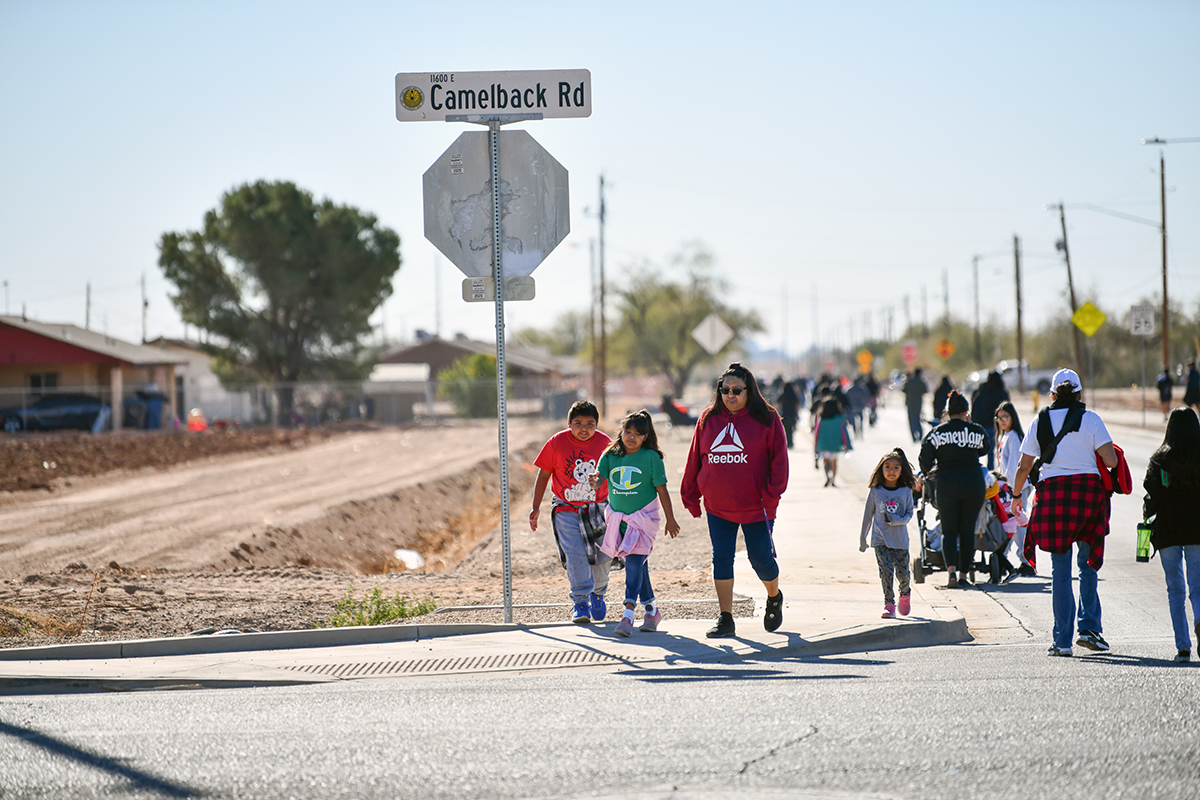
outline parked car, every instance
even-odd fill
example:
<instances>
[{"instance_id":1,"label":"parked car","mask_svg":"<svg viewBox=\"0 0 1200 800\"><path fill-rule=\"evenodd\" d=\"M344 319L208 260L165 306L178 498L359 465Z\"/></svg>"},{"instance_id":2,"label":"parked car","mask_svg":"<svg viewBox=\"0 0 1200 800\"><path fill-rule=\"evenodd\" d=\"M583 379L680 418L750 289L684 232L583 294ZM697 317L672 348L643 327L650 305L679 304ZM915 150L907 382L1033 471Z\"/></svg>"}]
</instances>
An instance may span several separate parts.
<instances>
[{"instance_id":1,"label":"parked car","mask_svg":"<svg viewBox=\"0 0 1200 800\"><path fill-rule=\"evenodd\" d=\"M104 405L99 398L81 394L46 394L28 406L10 408L0 411L0 426L4 431L76 429L91 430Z\"/></svg>"},{"instance_id":2,"label":"parked car","mask_svg":"<svg viewBox=\"0 0 1200 800\"><path fill-rule=\"evenodd\" d=\"M1024 385L1026 390L1036 388L1040 394L1049 394L1051 389L1051 380L1057 369L1030 369L1027 362L1024 362ZM1006 387L1011 393L1017 391L1019 387L1018 360L1014 359L1000 360L992 369L1001 374ZM972 392L986 380L989 370L970 372L964 384L963 392Z\"/></svg>"}]
</instances>

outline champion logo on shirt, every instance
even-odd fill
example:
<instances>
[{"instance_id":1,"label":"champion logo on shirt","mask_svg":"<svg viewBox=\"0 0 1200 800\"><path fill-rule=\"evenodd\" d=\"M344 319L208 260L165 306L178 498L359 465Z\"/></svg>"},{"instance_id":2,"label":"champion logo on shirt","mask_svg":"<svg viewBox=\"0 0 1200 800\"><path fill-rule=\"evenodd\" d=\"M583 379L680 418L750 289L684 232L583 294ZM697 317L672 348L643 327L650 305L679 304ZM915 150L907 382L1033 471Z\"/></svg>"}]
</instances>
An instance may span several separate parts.
<instances>
[{"instance_id":1,"label":"champion logo on shirt","mask_svg":"<svg viewBox=\"0 0 1200 800\"><path fill-rule=\"evenodd\" d=\"M748 463L744 450L744 446L733 423L731 421L717 436L713 443L708 456L709 463Z\"/></svg>"}]
</instances>

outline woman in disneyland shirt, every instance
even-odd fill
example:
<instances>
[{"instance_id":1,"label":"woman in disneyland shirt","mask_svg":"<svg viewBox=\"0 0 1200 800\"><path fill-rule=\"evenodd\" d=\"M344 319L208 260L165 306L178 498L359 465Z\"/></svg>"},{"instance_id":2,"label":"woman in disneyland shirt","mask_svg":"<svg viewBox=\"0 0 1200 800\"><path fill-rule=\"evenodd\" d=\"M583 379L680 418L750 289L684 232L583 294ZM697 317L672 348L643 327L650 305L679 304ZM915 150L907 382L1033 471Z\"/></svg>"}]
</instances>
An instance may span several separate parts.
<instances>
[{"instance_id":1,"label":"woman in disneyland shirt","mask_svg":"<svg viewBox=\"0 0 1200 800\"><path fill-rule=\"evenodd\" d=\"M777 631L783 620L783 597L778 586L779 571L772 536L777 507L788 481L788 461L786 436L780 416L762 395L751 371L736 361L729 366L719 380L716 394L698 421L690 447L680 492L683 505L695 517L700 517L703 498L713 551L713 577L721 613L714 627L707 632L708 638L733 637L736 633L732 612L734 580L733 566L738 528L743 531L748 559L767 592L764 626L767 631Z\"/></svg>"}]
</instances>

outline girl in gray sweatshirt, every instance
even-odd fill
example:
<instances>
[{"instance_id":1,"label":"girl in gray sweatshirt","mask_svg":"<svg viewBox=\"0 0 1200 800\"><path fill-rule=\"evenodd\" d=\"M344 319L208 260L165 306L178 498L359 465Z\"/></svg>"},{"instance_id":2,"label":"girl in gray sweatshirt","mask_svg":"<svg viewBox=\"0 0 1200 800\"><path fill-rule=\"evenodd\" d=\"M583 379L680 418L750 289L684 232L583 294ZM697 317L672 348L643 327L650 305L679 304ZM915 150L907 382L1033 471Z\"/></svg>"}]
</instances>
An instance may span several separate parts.
<instances>
[{"instance_id":1,"label":"girl in gray sweatshirt","mask_svg":"<svg viewBox=\"0 0 1200 800\"><path fill-rule=\"evenodd\" d=\"M911 597L908 524L914 513L914 489L917 481L903 449L895 448L881 459L871 476L860 535L860 552L865 552L869 544L875 551L884 598L883 619L895 618L897 612L893 584L894 578L899 588L899 612L903 617L911 612Z\"/></svg>"}]
</instances>

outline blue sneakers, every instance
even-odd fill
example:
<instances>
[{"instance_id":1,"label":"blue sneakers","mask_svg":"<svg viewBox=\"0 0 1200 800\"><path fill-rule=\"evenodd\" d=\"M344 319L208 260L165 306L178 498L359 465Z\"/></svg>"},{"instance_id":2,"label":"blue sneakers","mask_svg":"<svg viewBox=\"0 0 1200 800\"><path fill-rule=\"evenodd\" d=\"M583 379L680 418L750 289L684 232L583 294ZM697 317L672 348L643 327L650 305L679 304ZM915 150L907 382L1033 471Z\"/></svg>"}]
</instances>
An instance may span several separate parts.
<instances>
[{"instance_id":1,"label":"blue sneakers","mask_svg":"<svg viewBox=\"0 0 1200 800\"><path fill-rule=\"evenodd\" d=\"M586 624L590 623L589 610L589 605L585 602L575 603L574 608L572 621L577 624Z\"/></svg>"},{"instance_id":2,"label":"blue sneakers","mask_svg":"<svg viewBox=\"0 0 1200 800\"><path fill-rule=\"evenodd\" d=\"M607 609L605 600L603 595L599 595L594 592L590 594L590 615L592 620L597 621L603 621L606 617Z\"/></svg>"}]
</instances>

